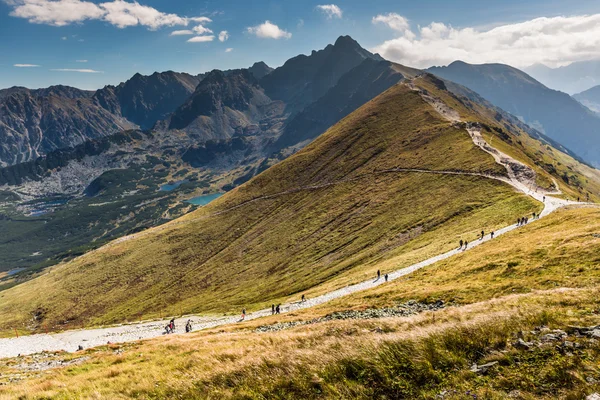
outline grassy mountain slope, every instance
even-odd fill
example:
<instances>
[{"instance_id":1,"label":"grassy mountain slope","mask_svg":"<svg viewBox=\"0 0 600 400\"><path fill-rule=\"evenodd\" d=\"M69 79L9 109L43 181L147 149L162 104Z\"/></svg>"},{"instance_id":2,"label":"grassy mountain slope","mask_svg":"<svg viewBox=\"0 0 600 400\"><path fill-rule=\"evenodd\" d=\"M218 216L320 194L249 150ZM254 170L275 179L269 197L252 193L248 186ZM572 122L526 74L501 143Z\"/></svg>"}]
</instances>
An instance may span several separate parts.
<instances>
[{"instance_id":1,"label":"grassy mountain slope","mask_svg":"<svg viewBox=\"0 0 600 400\"><path fill-rule=\"evenodd\" d=\"M276 165L212 204L171 223L122 240L52 269L45 275L0 294L0 316L7 326L37 329L121 321L130 318L182 312L223 312L245 307L254 308L314 288L313 292L324 291L360 279L377 264L398 257L397 266L423 259L451 248L466 234L474 235L483 228L494 229L512 222L516 216L540 210L540 206L526 196L518 194L509 186L483 177L383 172L398 167L505 174L504 170L474 145L462 125L446 121L415 91L402 84L393 87L338 123L301 152ZM499 124L443 89L443 83L430 75L417 79L416 84L457 110L464 119L478 120L498 135ZM30 322L32 314L43 315L34 323ZM542 171L544 180L553 179L546 171ZM525 162L533 164L534 160L523 158Z\"/></svg>"},{"instance_id":2,"label":"grassy mountain slope","mask_svg":"<svg viewBox=\"0 0 600 400\"><path fill-rule=\"evenodd\" d=\"M364 307L364 305L383 307L410 299L422 301L434 301L439 299L459 305L476 303L504 296L519 294L534 294L539 291L561 288L595 288L600 282L600 257L598 253L600 246L600 208L571 208L557 211L549 216L483 245L477 249L437 263L420 271L377 288L354 294L323 305L310 312L310 317L326 314L335 310ZM383 271L394 266L395 260L392 259L380 265Z\"/></svg>"},{"instance_id":3,"label":"grassy mountain slope","mask_svg":"<svg viewBox=\"0 0 600 400\"><path fill-rule=\"evenodd\" d=\"M327 321L268 333L255 332L257 325L287 322L293 315L275 316L240 324L223 332L220 328L183 335L173 335L150 341L102 347L72 354L45 355L40 361L66 365L40 373L22 367L40 364L39 356L0 361L0 397L13 398L188 398L396 398L429 399L437 397L452 399L478 398L495 399L580 399L600 390L598 363L600 348L596 340L576 334L570 326L589 326L600 324L598 294L591 271L571 275L557 285L584 286L578 289L557 288L552 290L515 293L488 300L488 285L498 288L498 281L511 276L497 276L500 267L488 274L478 266L509 252L508 246L524 247L540 259L548 244L540 240L540 233L549 233L557 253L545 258L548 262L558 259L573 269L581 258L589 259L587 234L600 225L599 210L562 211L559 217L537 222L510 236L504 236L473 252L454 262L432 267L434 271L420 273L399 288L394 281L379 288L410 299L416 288L435 288L431 277L446 276L446 283L458 287L457 279L465 279L475 304L456 306L406 317ZM554 268L536 268L534 264L525 263L513 269L530 283L532 279L554 281ZM361 309L383 304L378 292L360 298ZM543 340L552 329L563 329L569 333L565 340ZM471 372L473 364L481 365L495 362L484 374ZM563 246L554 239L561 230L569 241ZM532 344L529 349L516 345L518 337ZM338 304L336 310L347 308L347 304ZM475 276L482 284L473 285ZM592 223L585 230L582 224Z\"/></svg>"}]
</instances>

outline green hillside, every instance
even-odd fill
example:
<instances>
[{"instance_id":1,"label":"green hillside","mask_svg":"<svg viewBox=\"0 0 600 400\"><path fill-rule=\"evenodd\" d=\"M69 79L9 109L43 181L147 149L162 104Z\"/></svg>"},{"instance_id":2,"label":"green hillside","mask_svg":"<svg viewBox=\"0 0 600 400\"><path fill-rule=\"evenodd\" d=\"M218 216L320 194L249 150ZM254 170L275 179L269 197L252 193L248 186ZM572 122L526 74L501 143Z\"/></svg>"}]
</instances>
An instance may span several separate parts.
<instances>
[{"instance_id":1,"label":"green hillside","mask_svg":"<svg viewBox=\"0 0 600 400\"><path fill-rule=\"evenodd\" d=\"M408 85L399 84L372 100L327 131L304 150L273 167L208 206L166 225L123 239L50 270L46 274L0 294L0 315L5 327L31 331L107 323L179 313L209 313L236 312L243 307L253 309L309 291L315 295L360 280L391 259L396 269L455 247L460 238L475 236L482 230L497 229L514 221L515 217L541 210L541 205L496 180L484 177L389 171L400 167L439 171L458 171L502 175L507 172L474 145L461 123L448 122ZM525 141L531 140L508 120L497 119L480 106L449 94L438 79L426 75L413 81L423 90L455 109L463 120L482 122L487 132L522 161L536 167L539 185L548 186L556 179L568 196L588 192L593 199L598 195L596 178L583 176L581 170L571 169L572 180L560 180L565 160L576 166L577 162L538 142L540 150L527 152ZM553 171L541 167L541 159L558 155L563 159Z\"/></svg>"}]
</instances>

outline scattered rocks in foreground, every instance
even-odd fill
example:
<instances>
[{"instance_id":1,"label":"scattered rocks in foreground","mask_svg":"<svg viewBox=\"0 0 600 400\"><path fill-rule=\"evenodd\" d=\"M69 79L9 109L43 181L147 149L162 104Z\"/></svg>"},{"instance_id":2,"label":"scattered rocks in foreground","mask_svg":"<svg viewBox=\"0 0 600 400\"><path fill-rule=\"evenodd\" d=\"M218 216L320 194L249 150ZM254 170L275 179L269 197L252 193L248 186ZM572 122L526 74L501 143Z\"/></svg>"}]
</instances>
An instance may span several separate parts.
<instances>
[{"instance_id":1,"label":"scattered rocks in foreground","mask_svg":"<svg viewBox=\"0 0 600 400\"><path fill-rule=\"evenodd\" d=\"M284 322L268 325L259 326L255 332L274 332L295 327L335 320L351 320L370 319L396 317L406 317L418 314L427 311L436 311L445 307L445 303L440 300L434 303L422 303L412 300L394 307L388 308L375 308L363 310L349 310L331 313L323 317L316 318L308 321L296 321Z\"/></svg>"}]
</instances>

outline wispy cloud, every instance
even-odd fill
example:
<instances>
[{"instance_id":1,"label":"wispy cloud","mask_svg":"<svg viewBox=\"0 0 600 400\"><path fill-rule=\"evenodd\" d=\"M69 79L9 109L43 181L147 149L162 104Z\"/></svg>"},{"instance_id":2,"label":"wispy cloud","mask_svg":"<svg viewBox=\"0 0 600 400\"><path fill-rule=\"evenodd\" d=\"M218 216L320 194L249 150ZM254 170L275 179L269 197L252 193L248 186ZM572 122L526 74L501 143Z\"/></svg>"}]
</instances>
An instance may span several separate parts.
<instances>
[{"instance_id":1,"label":"wispy cloud","mask_svg":"<svg viewBox=\"0 0 600 400\"><path fill-rule=\"evenodd\" d=\"M342 11L340 7L334 4L329 4L325 5L318 5L315 7L326 15L328 19L338 18L338 19L342 18L343 11Z\"/></svg>"},{"instance_id":2,"label":"wispy cloud","mask_svg":"<svg viewBox=\"0 0 600 400\"><path fill-rule=\"evenodd\" d=\"M220 42L224 42L228 40L229 38L229 36L228 31L221 31L218 36L218 38Z\"/></svg>"},{"instance_id":3,"label":"wispy cloud","mask_svg":"<svg viewBox=\"0 0 600 400\"><path fill-rule=\"evenodd\" d=\"M528 66L537 63L542 63L552 67L564 65L574 62L600 58L600 14L563 17L538 18L518 23L501 25L488 29L469 27L458 29L442 23L435 22L412 31L404 18L396 14L374 16L373 23L384 23L397 32L397 37L383 42L372 50L393 61L416 67L428 67L432 65L443 65L459 60L474 63L502 62L518 67Z\"/></svg>"},{"instance_id":4,"label":"wispy cloud","mask_svg":"<svg viewBox=\"0 0 600 400\"><path fill-rule=\"evenodd\" d=\"M281 39L287 39L291 38L292 34L280 28L276 25L267 20L262 24L252 27L247 27L247 32L256 36L260 38Z\"/></svg>"},{"instance_id":5,"label":"wispy cloud","mask_svg":"<svg viewBox=\"0 0 600 400\"><path fill-rule=\"evenodd\" d=\"M89 60L81 59L80 60L76 60L77 63L87 63L88 61Z\"/></svg>"},{"instance_id":6,"label":"wispy cloud","mask_svg":"<svg viewBox=\"0 0 600 400\"><path fill-rule=\"evenodd\" d=\"M227 53L229 53L233 51L233 48L226 48L225 51Z\"/></svg>"},{"instance_id":7,"label":"wispy cloud","mask_svg":"<svg viewBox=\"0 0 600 400\"><path fill-rule=\"evenodd\" d=\"M186 26L190 23L207 23L212 21L207 17L186 17L175 14L162 12L152 7L143 5L137 2L129 2L121 0L116 0L97 4L90 1L80 0L5 0L3 1L13 8L9 15L26 19L31 23L44 24L56 26L63 26L88 20L103 20L119 28L141 25L153 30L167 26Z\"/></svg>"},{"instance_id":8,"label":"wispy cloud","mask_svg":"<svg viewBox=\"0 0 600 400\"><path fill-rule=\"evenodd\" d=\"M213 35L209 35L207 36L198 36L188 39L187 42L194 43L210 42L214 40L215 36Z\"/></svg>"},{"instance_id":9,"label":"wispy cloud","mask_svg":"<svg viewBox=\"0 0 600 400\"><path fill-rule=\"evenodd\" d=\"M12 66L20 68L33 68L40 67L40 65L34 64L15 64Z\"/></svg>"},{"instance_id":10,"label":"wispy cloud","mask_svg":"<svg viewBox=\"0 0 600 400\"><path fill-rule=\"evenodd\" d=\"M190 30L177 30L170 33L170 36L174 36L189 35L193 35L194 33L194 31Z\"/></svg>"},{"instance_id":11,"label":"wispy cloud","mask_svg":"<svg viewBox=\"0 0 600 400\"><path fill-rule=\"evenodd\" d=\"M104 71L99 71L91 69L77 69L65 68L61 68L59 69L51 69L51 71L62 72L67 72L86 73L91 73L95 74L100 73L104 73Z\"/></svg>"}]
</instances>

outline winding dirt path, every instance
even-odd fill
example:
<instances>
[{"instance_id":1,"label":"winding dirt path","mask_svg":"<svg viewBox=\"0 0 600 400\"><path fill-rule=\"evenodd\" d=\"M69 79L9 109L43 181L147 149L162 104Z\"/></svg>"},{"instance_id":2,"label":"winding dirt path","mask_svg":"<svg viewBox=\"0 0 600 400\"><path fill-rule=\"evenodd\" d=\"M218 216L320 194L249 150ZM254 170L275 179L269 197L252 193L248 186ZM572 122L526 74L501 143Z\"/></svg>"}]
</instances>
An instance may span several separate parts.
<instances>
[{"instance_id":1,"label":"winding dirt path","mask_svg":"<svg viewBox=\"0 0 600 400\"><path fill-rule=\"evenodd\" d=\"M30 335L17 338L0 339L0 358L31 354L47 351L76 351L79 346L86 348L112 343L120 343L161 336L168 321L164 320L115 326L104 328L68 331L60 333ZM544 209L539 218L541 218L562 207L570 205L586 205L591 204L565 200L550 196L561 192L555 191L545 191L535 186L535 172L529 167L492 147L485 141L477 124L467 125L467 130L475 145L494 157L497 163L506 168L508 177L463 171L450 171L409 168L398 168L373 172L373 174L406 173L424 173L431 174L476 176L501 181L512 186L518 191L526 194L539 201L544 203ZM384 283L384 279L365 281L338 289L310 299L304 302L287 303L282 306L282 313L316 306L347 295L376 287ZM425 267L463 252L471 250L491 240L488 234L483 239L471 243L467 250L455 249L393 272L387 274L390 282ZM209 317L185 316L176 319L176 333L183 333L186 320L191 319L195 331L240 322L240 316ZM278 197L306 190L315 190L338 184L356 181L366 176L361 176L333 182L308 186L252 199L228 209L198 218L201 219L231 211L257 201ZM441 115L451 122L460 122L457 113L435 98L420 92L421 96ZM246 320L251 320L272 314L270 308L247 314ZM495 232L496 238L519 227L511 225ZM141 235L137 234L119 240L127 240ZM412 85L414 91L420 91ZM187 223L192 220L178 222Z\"/></svg>"}]
</instances>

